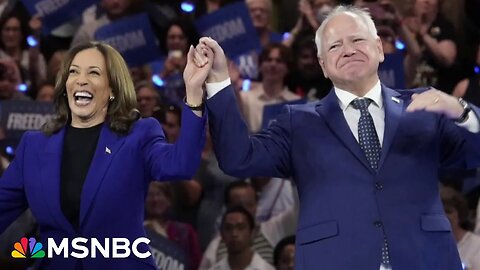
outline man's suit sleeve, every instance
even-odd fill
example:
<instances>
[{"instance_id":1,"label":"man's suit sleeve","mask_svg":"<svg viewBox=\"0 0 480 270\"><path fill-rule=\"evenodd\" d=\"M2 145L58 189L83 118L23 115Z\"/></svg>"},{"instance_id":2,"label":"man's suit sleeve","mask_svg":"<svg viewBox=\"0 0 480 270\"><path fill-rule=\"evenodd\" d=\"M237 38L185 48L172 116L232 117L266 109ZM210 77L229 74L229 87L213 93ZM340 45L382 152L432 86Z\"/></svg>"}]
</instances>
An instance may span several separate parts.
<instances>
[{"instance_id":1,"label":"man's suit sleeve","mask_svg":"<svg viewBox=\"0 0 480 270\"><path fill-rule=\"evenodd\" d=\"M270 126L267 130L252 136L249 135L248 129L241 116L232 86L229 86L207 100L207 105L211 134L215 151L220 167L226 173L238 177L264 176L288 178L290 174L291 120L291 114L288 105L285 110Z\"/></svg>"},{"instance_id":2,"label":"man's suit sleeve","mask_svg":"<svg viewBox=\"0 0 480 270\"><path fill-rule=\"evenodd\" d=\"M451 120L444 117L443 116L440 122L441 140L441 148L440 159L442 168L450 168L473 169L480 166L480 133L473 133L464 128L457 125ZM480 110L478 107L472 106L473 111L477 117L480 115Z\"/></svg>"},{"instance_id":3,"label":"man's suit sleeve","mask_svg":"<svg viewBox=\"0 0 480 270\"><path fill-rule=\"evenodd\" d=\"M16 151L16 156L2 176L0 180L0 234L22 213L25 211L28 206L25 194L24 185L24 174L25 166L29 165L24 163L25 152L28 134L27 131L22 138Z\"/></svg>"}]
</instances>

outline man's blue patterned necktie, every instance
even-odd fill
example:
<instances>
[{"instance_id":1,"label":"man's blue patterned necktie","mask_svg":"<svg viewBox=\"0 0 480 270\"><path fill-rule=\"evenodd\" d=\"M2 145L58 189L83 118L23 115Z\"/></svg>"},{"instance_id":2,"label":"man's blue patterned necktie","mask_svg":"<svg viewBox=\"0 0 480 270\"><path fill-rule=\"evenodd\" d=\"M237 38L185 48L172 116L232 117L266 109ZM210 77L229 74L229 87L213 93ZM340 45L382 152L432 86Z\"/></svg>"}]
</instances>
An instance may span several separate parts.
<instances>
[{"instance_id":1,"label":"man's blue patterned necktie","mask_svg":"<svg viewBox=\"0 0 480 270\"><path fill-rule=\"evenodd\" d=\"M363 99L356 99L352 101L352 107L356 109L360 110L361 114L358 124L358 138L360 146L371 166L374 170L378 170L378 165L380 158L381 147L374 124L373 119L368 110L368 106L371 104L372 100L367 98Z\"/></svg>"},{"instance_id":2,"label":"man's blue patterned necktie","mask_svg":"<svg viewBox=\"0 0 480 270\"><path fill-rule=\"evenodd\" d=\"M367 98L361 99L356 99L351 102L354 109L360 110L361 114L358 125L358 138L360 146L371 166L374 170L378 170L378 165L380 158L381 148L379 140L374 124L373 119L371 115L368 110L368 106L371 104L372 100ZM381 262L383 269L391 269L389 252L388 243L386 236L384 234L384 242L382 246L382 251Z\"/></svg>"}]
</instances>

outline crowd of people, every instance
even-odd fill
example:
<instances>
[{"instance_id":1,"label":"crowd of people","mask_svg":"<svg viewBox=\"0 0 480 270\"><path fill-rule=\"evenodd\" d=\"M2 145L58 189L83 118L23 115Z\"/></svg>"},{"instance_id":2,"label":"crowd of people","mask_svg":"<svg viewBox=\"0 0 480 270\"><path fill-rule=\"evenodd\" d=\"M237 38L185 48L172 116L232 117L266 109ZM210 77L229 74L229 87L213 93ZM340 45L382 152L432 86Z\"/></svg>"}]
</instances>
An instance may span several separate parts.
<instances>
[{"instance_id":1,"label":"crowd of people","mask_svg":"<svg viewBox=\"0 0 480 270\"><path fill-rule=\"evenodd\" d=\"M326 16L338 5L349 4L368 10L376 26L385 56L401 55L404 87L408 88L433 86L447 94L462 98L473 105L480 106L480 24L475 11L480 5L479 1L427 0L382 0L370 1L300 0L287 3L269 0L197 0L192 14L180 9L180 0L100 0L77 18L47 33L42 30L42 18L30 15L20 0L0 0L0 102L17 101L48 102L59 109L57 90L66 84L66 93L70 96L67 78L71 72L79 75L84 64L75 60L75 56L88 51L88 46L72 54L71 49L94 41L95 31L103 26L141 12L148 14L162 57L149 64L127 67L136 99L138 117L156 119L161 125L165 141L184 151L175 158L179 158L187 152L184 133L196 132L188 136L202 137L199 123L206 120L206 109L198 114L199 98L192 86L204 85L194 76L187 78L185 74L207 76L201 66L193 67L191 57L201 35L195 29L195 20L235 2L246 2L262 48L237 59L228 59L228 72L234 95L250 135L258 134L264 127L264 107L271 105L293 102L315 102L324 98L333 90L332 78L324 73L327 67L321 66L315 35ZM299 225L302 198L298 199L296 181L281 174L270 177L228 175L220 169L214 135L207 127L204 144L199 141L192 142L193 148L203 147L198 161L192 157L192 164L198 166L193 174L168 173L147 153L146 164L127 165L126 171L136 168L142 171L140 178L176 178L183 181L151 182L146 189L144 211L135 215L144 215L143 228L152 242L152 253L159 268L165 255L162 248L177 250L173 257L185 265L185 269L295 269L295 234ZM439 173L440 194L462 262L468 270L480 269L480 186L463 186L462 181L480 183L476 169ZM12 247L7 245L27 235L39 236L43 220L37 221L29 209L0 236L0 266L6 265L9 270L39 266L30 261L15 261L10 258ZM74 120L64 115L58 124L72 123L72 128L67 130L71 140L91 136L93 142L103 142L100 122L94 122L89 134L75 131ZM62 210L67 222L79 227L80 197L73 200L62 192ZM124 101L122 91L112 89L104 99L110 107ZM2 172L8 168L13 156L3 155L1 161ZM76 64L77 71L61 65L65 61ZM154 142L156 137L147 133L138 135ZM62 191L70 192L80 186L62 186ZM39 42L33 46L26 41L31 35ZM139 190L129 199L136 200L143 194ZM86 155L95 160L94 146ZM82 172L88 183L88 163ZM61 167L61 177L69 176L66 168ZM306 246L310 242L300 235L300 241ZM78 150L64 148L64 155ZM70 165L79 160L70 155ZM162 84L158 84L152 77L161 78ZM131 210L138 210L138 205L132 203ZM304 159L312 158L306 150ZM151 172L142 172L147 165ZM139 130L144 131L140 125L133 125ZM115 114L109 111L106 117ZM74 207L64 207L75 203ZM34 214L40 210L32 209Z\"/></svg>"}]
</instances>

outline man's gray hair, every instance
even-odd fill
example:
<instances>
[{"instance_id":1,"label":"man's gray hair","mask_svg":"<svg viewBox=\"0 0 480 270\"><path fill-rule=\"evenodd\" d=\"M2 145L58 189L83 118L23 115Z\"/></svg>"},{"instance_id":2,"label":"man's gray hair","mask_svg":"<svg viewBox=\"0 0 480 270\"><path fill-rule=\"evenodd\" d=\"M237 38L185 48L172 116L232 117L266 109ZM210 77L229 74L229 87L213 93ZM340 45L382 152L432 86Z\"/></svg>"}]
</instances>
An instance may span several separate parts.
<instances>
[{"instance_id":1,"label":"man's gray hair","mask_svg":"<svg viewBox=\"0 0 480 270\"><path fill-rule=\"evenodd\" d=\"M331 19L339 15L348 13L357 16L364 24L367 28L368 32L372 35L372 37L376 38L378 37L376 28L373 20L370 14L367 10L353 6L349 5L347 6L343 5L339 5L330 12L323 21L319 28L317 29L315 37L315 41L317 48L317 56L320 56L322 51L322 37L325 27Z\"/></svg>"}]
</instances>

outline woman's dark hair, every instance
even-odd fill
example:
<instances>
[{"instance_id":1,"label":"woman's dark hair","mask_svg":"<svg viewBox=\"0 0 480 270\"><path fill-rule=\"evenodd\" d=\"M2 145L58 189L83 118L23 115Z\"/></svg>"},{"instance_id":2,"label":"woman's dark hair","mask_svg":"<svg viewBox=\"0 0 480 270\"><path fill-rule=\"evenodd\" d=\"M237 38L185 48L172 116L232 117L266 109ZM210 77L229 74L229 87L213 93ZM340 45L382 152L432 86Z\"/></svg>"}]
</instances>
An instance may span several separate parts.
<instances>
[{"instance_id":1,"label":"woman's dark hair","mask_svg":"<svg viewBox=\"0 0 480 270\"><path fill-rule=\"evenodd\" d=\"M22 37L21 42L20 40L20 45L22 49L26 49L28 46L26 39L27 37L30 33L31 32L27 22L22 14L16 13L17 12L12 12L0 18L0 31L3 31L3 29L8 20L14 18L18 20L20 24L20 30ZM5 45L2 38L1 40L0 38L0 49L5 50Z\"/></svg>"},{"instance_id":2,"label":"woman's dark hair","mask_svg":"<svg viewBox=\"0 0 480 270\"><path fill-rule=\"evenodd\" d=\"M161 41L160 43L161 47L164 52L168 52L167 43L167 34L171 27L173 26L177 26L180 28L187 39L187 45L195 45L198 41L199 39L199 35L194 26L190 21L190 20L182 18L178 18L171 20L164 29L165 29L164 33L162 33L161 37ZM187 46L187 51L188 49L189 46Z\"/></svg>"},{"instance_id":3,"label":"woman's dark hair","mask_svg":"<svg viewBox=\"0 0 480 270\"><path fill-rule=\"evenodd\" d=\"M277 267L280 260L281 254L285 247L289 245L295 245L295 239L296 239L295 235L291 235L284 238L275 246L273 256L274 266Z\"/></svg>"},{"instance_id":4,"label":"woman's dark hair","mask_svg":"<svg viewBox=\"0 0 480 270\"><path fill-rule=\"evenodd\" d=\"M311 51L315 56L317 53L317 48L314 40L309 36L310 37L305 37L299 40L295 45L293 52L295 60L296 61L299 57L303 51Z\"/></svg>"},{"instance_id":5,"label":"woman's dark hair","mask_svg":"<svg viewBox=\"0 0 480 270\"><path fill-rule=\"evenodd\" d=\"M96 49L104 56L105 60L109 85L115 98L109 104L107 112L107 120L110 128L115 132L122 134L128 133L132 124L141 117L137 107L137 101L133 83L131 79L127 65L119 52L109 45L101 42L90 42L74 47L68 52L63 61L62 66L56 80L55 87L54 105L57 117L46 123L42 128L43 132L49 135L57 132L66 125L71 122L71 111L69 107L66 91L66 82L69 76L69 72L70 66L75 56L80 52L87 49Z\"/></svg>"}]
</instances>

